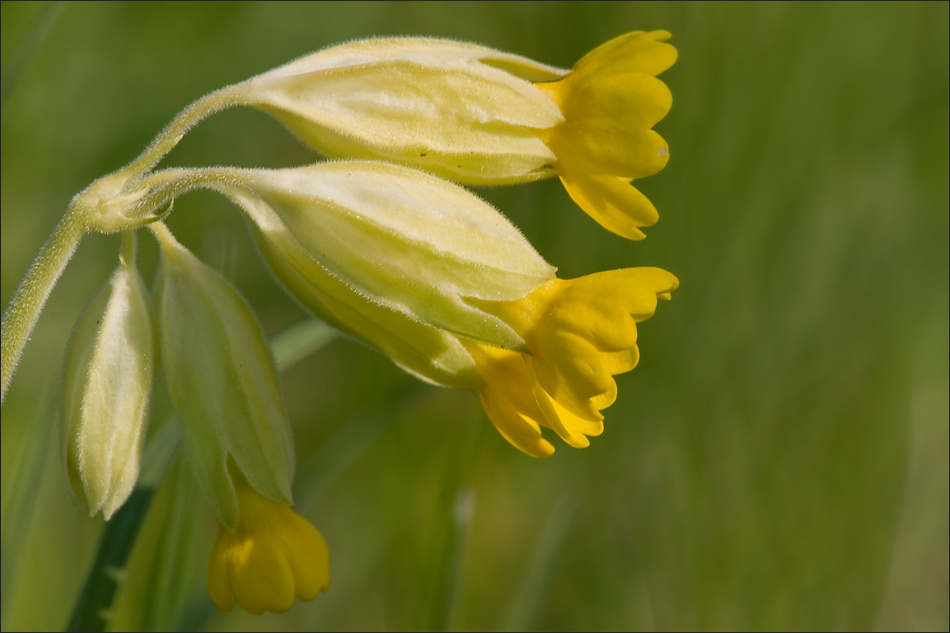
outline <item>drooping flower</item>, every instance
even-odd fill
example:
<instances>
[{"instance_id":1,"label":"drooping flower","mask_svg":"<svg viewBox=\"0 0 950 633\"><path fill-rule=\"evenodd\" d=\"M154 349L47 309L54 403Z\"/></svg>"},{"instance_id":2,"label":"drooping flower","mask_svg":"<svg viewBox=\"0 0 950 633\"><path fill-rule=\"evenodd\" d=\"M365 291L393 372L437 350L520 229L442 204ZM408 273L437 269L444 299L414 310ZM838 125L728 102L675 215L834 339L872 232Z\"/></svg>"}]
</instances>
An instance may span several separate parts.
<instances>
[{"instance_id":1,"label":"drooping flower","mask_svg":"<svg viewBox=\"0 0 950 633\"><path fill-rule=\"evenodd\" d=\"M666 165L669 153L665 141L650 129L666 115L672 103L669 88L655 77L674 64L677 54L666 31L635 32L616 37L585 56L569 71L473 44L426 38L391 38L356 41L317 52L223 90L222 98L268 111L311 147L333 158L375 158L413 166L464 184L491 185L527 182L557 175L582 209L609 230L633 240L645 237L639 228L655 223L658 214L648 199L628 183L656 173Z\"/></svg>"},{"instance_id":2,"label":"drooping flower","mask_svg":"<svg viewBox=\"0 0 950 633\"><path fill-rule=\"evenodd\" d=\"M184 428L186 453L197 481L218 517L219 531L208 565L207 589L216 605L224 611L232 611L235 599L249 613L288 611L296 599L311 600L329 584L328 551L324 539L314 526L290 509L294 459L291 433L274 362L252 310L230 283L180 245L160 222L151 228L159 241L162 256L156 291L165 372L172 398Z\"/></svg>"},{"instance_id":3,"label":"drooping flower","mask_svg":"<svg viewBox=\"0 0 950 633\"><path fill-rule=\"evenodd\" d=\"M386 163L363 161L344 161L283 170L210 169L189 171L185 176L190 182L221 190L248 214L261 251L276 277L309 309L335 326L386 351L398 363L421 377L443 384L454 384L454 377L473 367L469 356L456 337L462 336L506 348L524 349L524 341L503 320L472 305L467 299L512 300L524 296L554 276L554 270L512 224L490 205L460 186L415 169Z\"/></svg>"},{"instance_id":4,"label":"drooping flower","mask_svg":"<svg viewBox=\"0 0 950 633\"><path fill-rule=\"evenodd\" d=\"M569 445L579 448L589 446L588 436L596 436L603 432L603 409L609 407L617 398L617 386L612 376L632 370L639 361L636 323L652 317L659 299L667 299L679 283L672 274L657 268L633 268L598 273L571 280L554 279L520 300L508 302L472 301L507 321L525 340L530 351L526 353L496 348L473 342L466 344L483 378L478 388L486 413L502 435L518 448L531 455L546 456L553 452L554 447L541 436L541 427L551 428Z\"/></svg>"},{"instance_id":5,"label":"drooping flower","mask_svg":"<svg viewBox=\"0 0 950 633\"><path fill-rule=\"evenodd\" d=\"M233 471L240 518L235 527L231 529L219 522L218 535L211 552L207 575L208 593L218 608L228 613L233 610L235 601L247 612L258 615L266 611L281 613L290 609L296 598L308 602L329 587L329 553L325 539L311 523L291 510L289 505L263 497L238 473Z\"/></svg>"},{"instance_id":6,"label":"drooping flower","mask_svg":"<svg viewBox=\"0 0 950 633\"><path fill-rule=\"evenodd\" d=\"M155 293L164 371L171 396L185 432L185 450L198 484L221 521L233 530L239 521L239 507L229 461L233 461L254 488L271 499L290 504L294 462L292 435L274 360L251 308L229 282L176 241L166 227L159 223L150 227L159 239L161 258Z\"/></svg>"},{"instance_id":7,"label":"drooping flower","mask_svg":"<svg viewBox=\"0 0 950 633\"><path fill-rule=\"evenodd\" d=\"M659 298L667 298L678 282L672 274L653 268L636 268L594 274L574 280L556 279L554 270L498 212L459 187L419 171L383 163L350 161L286 170L192 169L184 176L196 186L208 186L226 194L247 213L263 256L284 287L316 316L383 351L404 369L434 383L478 391L489 416L505 437L533 456L549 454L554 448L541 437L541 426L552 428L570 445L581 447L603 430L601 411L616 400L614 375L631 370L638 362L636 323L652 316Z\"/></svg>"}]
</instances>

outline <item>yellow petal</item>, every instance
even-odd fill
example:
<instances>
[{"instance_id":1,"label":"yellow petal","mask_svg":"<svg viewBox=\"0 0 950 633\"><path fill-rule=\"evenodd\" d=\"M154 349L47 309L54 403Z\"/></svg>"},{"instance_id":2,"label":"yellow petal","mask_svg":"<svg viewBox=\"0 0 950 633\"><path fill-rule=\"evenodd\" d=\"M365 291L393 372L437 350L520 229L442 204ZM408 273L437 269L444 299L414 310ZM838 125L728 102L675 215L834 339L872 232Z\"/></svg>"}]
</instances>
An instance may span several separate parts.
<instances>
[{"instance_id":1,"label":"yellow petal","mask_svg":"<svg viewBox=\"0 0 950 633\"><path fill-rule=\"evenodd\" d=\"M574 65L573 72L581 74L600 72L638 72L657 76L672 66L677 58L677 49L666 42L672 36L668 31L659 30L650 32L636 31L621 35L599 46L585 56Z\"/></svg>"},{"instance_id":2,"label":"yellow petal","mask_svg":"<svg viewBox=\"0 0 950 633\"><path fill-rule=\"evenodd\" d=\"M231 612L234 608L234 602L230 580L228 555L230 548L226 540L221 538L221 530L227 530L219 523L219 533L210 555L207 573L207 590L211 599L221 612Z\"/></svg>"},{"instance_id":3,"label":"yellow petal","mask_svg":"<svg viewBox=\"0 0 950 633\"><path fill-rule=\"evenodd\" d=\"M553 133L550 142L559 159L555 166L559 174L575 173L586 177L613 176L629 180L649 177L661 171L669 161L669 148L667 142L655 131L645 128L621 128L613 121L601 120L584 126L566 127L559 137Z\"/></svg>"},{"instance_id":4,"label":"yellow petal","mask_svg":"<svg viewBox=\"0 0 950 633\"><path fill-rule=\"evenodd\" d=\"M263 533L243 538L231 550L235 555L230 559L231 584L236 600L248 613L259 615L266 611L281 613L285 612L291 608L295 598L294 579L286 559L275 534Z\"/></svg>"},{"instance_id":5,"label":"yellow petal","mask_svg":"<svg viewBox=\"0 0 950 633\"><path fill-rule=\"evenodd\" d=\"M618 132L635 131L651 128L668 114L672 106L672 95L666 84L653 76L636 73L596 75L585 81L570 77L563 81L568 82L561 106L566 120L572 125L602 125Z\"/></svg>"},{"instance_id":6,"label":"yellow petal","mask_svg":"<svg viewBox=\"0 0 950 633\"><path fill-rule=\"evenodd\" d=\"M542 437L540 424L545 418L534 398L532 386L523 355L519 353L471 342L466 345L483 375L484 383L480 389L480 398L487 415L501 435L518 449L533 457L545 457L554 453L554 447Z\"/></svg>"},{"instance_id":7,"label":"yellow petal","mask_svg":"<svg viewBox=\"0 0 950 633\"><path fill-rule=\"evenodd\" d=\"M537 84L561 109L565 121L538 133L557 158L553 166L570 195L581 208L603 226L623 237L637 240L645 237L638 228L656 223L657 211L643 195L629 186L631 180L650 176L662 170L669 160L669 149L665 140L651 128L667 115L672 104L670 89L655 76L670 67L676 60L676 49L664 42L670 35L664 30L649 33L634 32L618 37L595 49L576 64L572 72L559 81Z\"/></svg>"},{"instance_id":8,"label":"yellow petal","mask_svg":"<svg viewBox=\"0 0 950 633\"><path fill-rule=\"evenodd\" d=\"M286 556L294 578L296 595L300 600L311 601L321 592L329 588L329 553L325 541L319 531L308 521L292 511L287 526L286 538L283 542ZM306 543L310 546L294 549L290 548L290 543Z\"/></svg>"},{"instance_id":9,"label":"yellow petal","mask_svg":"<svg viewBox=\"0 0 950 633\"><path fill-rule=\"evenodd\" d=\"M601 410L612 405L618 395L614 375L634 369L639 359L636 324L652 316L659 297L667 296L679 285L676 277L660 268L631 268L598 273L572 280L551 279L529 295L517 301L499 302L472 300L472 304L492 313L504 320L527 341L531 353L525 354L472 342L464 343L482 375L481 397L486 413L505 438L526 453L538 456L550 454L554 450L541 436L541 426L551 428L569 445L580 449L589 445L589 437L601 434L604 428Z\"/></svg>"},{"instance_id":10,"label":"yellow petal","mask_svg":"<svg viewBox=\"0 0 950 633\"><path fill-rule=\"evenodd\" d=\"M587 436L598 436L602 433L604 428L602 416L597 416L601 419L591 420L574 414L543 390L538 382L534 382L534 392L537 402L545 416L547 424L552 429L569 445L576 448L584 448L590 445Z\"/></svg>"},{"instance_id":11,"label":"yellow petal","mask_svg":"<svg viewBox=\"0 0 950 633\"><path fill-rule=\"evenodd\" d=\"M538 336L532 347L533 372L541 388L576 416L593 420L603 419L601 415L590 399L611 389L614 381L611 375L600 363L601 352L583 338L568 332L546 332Z\"/></svg>"},{"instance_id":12,"label":"yellow petal","mask_svg":"<svg viewBox=\"0 0 950 633\"><path fill-rule=\"evenodd\" d=\"M561 180L569 195L583 211L605 228L622 237L634 240L641 240L646 236L638 228L654 224L658 218L658 214L652 203L637 189L629 184L629 180L612 176L586 176L581 173L568 173L561 174Z\"/></svg>"}]
</instances>

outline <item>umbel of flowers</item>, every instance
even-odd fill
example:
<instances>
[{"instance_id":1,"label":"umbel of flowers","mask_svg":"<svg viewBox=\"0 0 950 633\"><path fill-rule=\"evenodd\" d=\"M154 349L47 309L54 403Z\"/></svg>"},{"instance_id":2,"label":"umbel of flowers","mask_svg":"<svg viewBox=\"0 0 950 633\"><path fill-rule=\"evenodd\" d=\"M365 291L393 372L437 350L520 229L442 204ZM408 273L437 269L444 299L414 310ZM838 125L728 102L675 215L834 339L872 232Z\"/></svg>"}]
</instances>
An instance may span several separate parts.
<instances>
[{"instance_id":1,"label":"umbel of flowers","mask_svg":"<svg viewBox=\"0 0 950 633\"><path fill-rule=\"evenodd\" d=\"M310 600L330 586L327 542L310 522L292 511L293 439L274 359L252 309L231 284L178 243L161 220L177 196L204 187L228 197L246 216L265 263L287 291L318 318L382 351L403 369L426 381L478 393L488 418L510 443L537 458L555 451L541 429L548 429L570 446L583 447L604 430L604 411L618 397L614 376L638 365L637 328L679 284L672 274L657 268L628 268L562 280L507 218L459 184L513 184L556 176L581 209L612 232L634 240L658 218L655 208L630 182L659 172L669 159L666 142L652 129L671 108L670 91L658 78L677 58L666 31L635 32L604 43L567 71L473 44L422 38L370 39L323 50L202 98L179 115L135 161L80 192L31 269L3 317L3 394L45 300L84 233L125 231L118 269L78 322L67 356L62 413L62 452L69 486L79 502L109 519L130 496L139 474L155 371L159 362L184 432L184 455L220 526L208 567L208 591L217 606L228 612L237 603L250 613L287 611L297 599ZM335 160L284 170L213 168L154 170L156 164L200 118L237 104L268 111L305 142ZM147 226L160 245L161 265L151 297L136 270L134 230Z\"/></svg>"}]
</instances>

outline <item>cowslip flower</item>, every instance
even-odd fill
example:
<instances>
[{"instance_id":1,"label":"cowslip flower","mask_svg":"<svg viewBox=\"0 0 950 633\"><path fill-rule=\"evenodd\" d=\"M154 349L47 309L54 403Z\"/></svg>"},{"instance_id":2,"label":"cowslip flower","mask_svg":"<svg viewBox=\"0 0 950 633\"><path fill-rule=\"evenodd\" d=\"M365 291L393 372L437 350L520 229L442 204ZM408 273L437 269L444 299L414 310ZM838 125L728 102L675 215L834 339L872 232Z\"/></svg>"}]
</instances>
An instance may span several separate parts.
<instances>
[{"instance_id":1,"label":"cowslip flower","mask_svg":"<svg viewBox=\"0 0 950 633\"><path fill-rule=\"evenodd\" d=\"M466 345L480 371L481 381L477 388L486 413L502 435L525 453L539 457L551 454L555 448L541 436L541 427L552 429L567 444L580 449L589 445L588 436L599 436L603 430L602 409L609 407L617 398L617 387L613 376L633 369L639 361L636 324L652 317L659 299L668 299L679 283L675 276L659 268L632 268L597 273L572 280L553 279L522 299L508 302L472 301L507 321L526 341L530 352L522 353L468 341Z\"/></svg>"},{"instance_id":2,"label":"cowslip flower","mask_svg":"<svg viewBox=\"0 0 950 633\"><path fill-rule=\"evenodd\" d=\"M329 553L325 539L311 523L291 510L287 504L269 499L258 493L239 472L232 471L240 516L233 530L220 521L217 536L210 556L207 574L208 593L218 608L225 612L233 611L235 600L247 612L258 615L266 611L281 613L290 609L296 598L308 602L329 587Z\"/></svg>"},{"instance_id":3,"label":"cowslip flower","mask_svg":"<svg viewBox=\"0 0 950 633\"><path fill-rule=\"evenodd\" d=\"M659 298L667 299L679 283L672 274L657 268L636 268L604 272L564 281L496 211L461 188L418 171L386 164L357 161L324 164L290 170L204 170L189 177L221 190L247 212L263 256L288 291L317 316L387 353L397 364L434 383L477 390L490 419L509 441L532 456L549 455L554 447L540 436L542 425L552 429L571 446L582 447L603 430L601 411L616 399L614 375L631 370L638 362L636 323L652 316ZM475 337L473 324L493 324ZM469 311L457 311L460 301Z\"/></svg>"},{"instance_id":4,"label":"cowslip flower","mask_svg":"<svg viewBox=\"0 0 950 633\"><path fill-rule=\"evenodd\" d=\"M677 54L666 31L636 31L617 37L584 56L570 71L473 44L426 38L385 38L353 42L319 51L220 91L216 99L257 107L271 114L310 146L333 158L375 158L416 167L463 184L488 185L519 183L557 176L580 207L607 229L632 240L645 237L638 228L656 223L657 213L651 202L629 183L660 171L669 159L667 143L652 128L671 109L671 92L656 76L674 64Z\"/></svg>"},{"instance_id":5,"label":"cowslip flower","mask_svg":"<svg viewBox=\"0 0 950 633\"><path fill-rule=\"evenodd\" d=\"M295 599L310 600L327 587L329 580L327 545L316 528L290 509L294 461L292 438L274 361L251 309L231 284L178 243L161 222L151 227L161 246L161 259L156 294L163 363L170 392L185 431L185 450L197 480L219 519L219 533L210 557L207 582L210 596L223 611L233 610L234 598L249 613L288 611Z\"/></svg>"}]
</instances>

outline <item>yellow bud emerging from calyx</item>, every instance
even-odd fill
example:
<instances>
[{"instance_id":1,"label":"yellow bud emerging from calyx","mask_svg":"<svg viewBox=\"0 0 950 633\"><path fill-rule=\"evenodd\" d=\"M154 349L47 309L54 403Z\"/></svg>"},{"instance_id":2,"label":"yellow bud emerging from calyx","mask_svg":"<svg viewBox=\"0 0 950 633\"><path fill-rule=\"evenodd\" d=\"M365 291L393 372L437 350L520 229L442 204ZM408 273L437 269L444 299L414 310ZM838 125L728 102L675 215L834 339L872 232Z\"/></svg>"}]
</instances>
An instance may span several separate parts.
<instances>
[{"instance_id":1,"label":"yellow bud emerging from calyx","mask_svg":"<svg viewBox=\"0 0 950 633\"><path fill-rule=\"evenodd\" d=\"M88 506L91 515L101 511L107 520L123 504L133 490L139 471L154 369L154 336L149 301L140 277L131 262L124 262L78 320L66 359L61 434L61 443L68 481L75 496Z\"/></svg>"},{"instance_id":2,"label":"yellow bud emerging from calyx","mask_svg":"<svg viewBox=\"0 0 950 633\"><path fill-rule=\"evenodd\" d=\"M155 225L153 230L159 238L162 258L156 290L156 306L161 332L162 359L170 393L185 430L186 450L200 484L220 519L229 528L234 530L239 518L238 502L227 463L230 457L254 488L267 497L287 504L291 499L290 484L294 467L291 431L273 358L254 315L239 293L219 274L201 262L175 240L163 225Z\"/></svg>"},{"instance_id":3,"label":"yellow bud emerging from calyx","mask_svg":"<svg viewBox=\"0 0 950 633\"><path fill-rule=\"evenodd\" d=\"M235 599L247 612L258 615L266 611L281 613L290 609L296 598L305 601L313 600L321 591L326 591L330 581L328 548L324 537L309 521L297 514L286 504L267 499L255 491L239 473L233 473L240 517L233 530L219 523L218 535L210 556L207 575L207 590L218 608L226 612L233 611Z\"/></svg>"}]
</instances>

